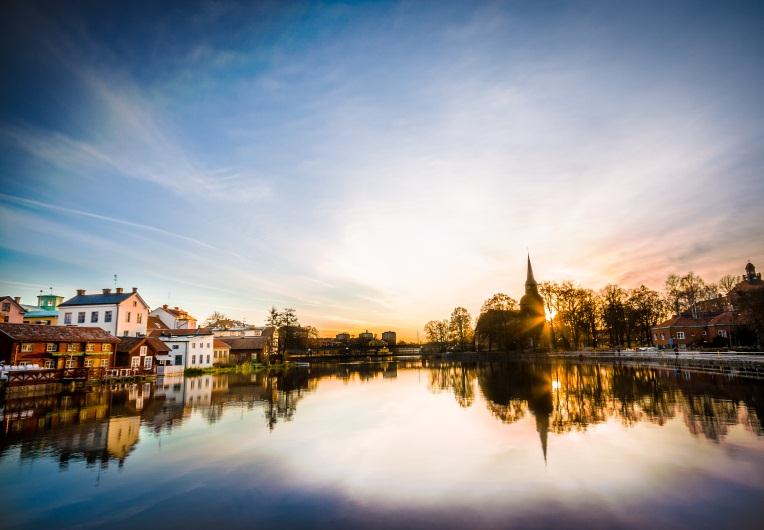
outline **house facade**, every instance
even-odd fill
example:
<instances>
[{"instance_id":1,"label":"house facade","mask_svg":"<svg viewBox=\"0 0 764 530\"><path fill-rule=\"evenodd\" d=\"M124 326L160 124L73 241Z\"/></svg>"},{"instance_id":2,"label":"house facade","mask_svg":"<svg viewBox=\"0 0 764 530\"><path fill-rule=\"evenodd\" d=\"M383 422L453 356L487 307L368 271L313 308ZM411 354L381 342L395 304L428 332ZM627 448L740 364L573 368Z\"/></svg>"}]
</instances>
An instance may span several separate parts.
<instances>
[{"instance_id":1,"label":"house facade","mask_svg":"<svg viewBox=\"0 0 764 530\"><path fill-rule=\"evenodd\" d=\"M167 356L172 349L159 339L152 337L123 337L117 346L115 357L115 368L127 368L145 373L154 373L160 356Z\"/></svg>"},{"instance_id":2,"label":"house facade","mask_svg":"<svg viewBox=\"0 0 764 530\"><path fill-rule=\"evenodd\" d=\"M38 302L36 306L21 304L25 311L23 322L28 324L47 325L58 325L58 306L63 302L64 298L60 296L51 294L37 296Z\"/></svg>"},{"instance_id":3,"label":"house facade","mask_svg":"<svg viewBox=\"0 0 764 530\"><path fill-rule=\"evenodd\" d=\"M235 364L240 364L253 361L264 362L274 353L278 351L278 330L272 326L259 327L250 326L246 327L214 330L215 336L222 339L230 346L229 361Z\"/></svg>"},{"instance_id":4,"label":"house facade","mask_svg":"<svg viewBox=\"0 0 764 530\"><path fill-rule=\"evenodd\" d=\"M150 316L158 319L169 329L195 329L197 326L197 320L186 312L186 311L177 307L170 308L166 303L164 305L155 309L150 312Z\"/></svg>"},{"instance_id":5,"label":"house facade","mask_svg":"<svg viewBox=\"0 0 764 530\"><path fill-rule=\"evenodd\" d=\"M25 311L20 302L20 297L2 296L4 297L0 297L0 323L23 323Z\"/></svg>"},{"instance_id":6,"label":"house facade","mask_svg":"<svg viewBox=\"0 0 764 530\"><path fill-rule=\"evenodd\" d=\"M230 347L229 344L218 338L214 338L213 343L213 364L229 364Z\"/></svg>"},{"instance_id":7,"label":"house facade","mask_svg":"<svg viewBox=\"0 0 764 530\"><path fill-rule=\"evenodd\" d=\"M58 307L58 324L66 326L91 327L99 327L117 337L139 337L146 336L149 307L139 294L137 288L133 288L131 292L124 292L122 288L118 288L113 291L109 289L103 289L101 294L89 294L83 289L77 290L77 295L62 303Z\"/></svg>"},{"instance_id":8,"label":"house facade","mask_svg":"<svg viewBox=\"0 0 764 530\"><path fill-rule=\"evenodd\" d=\"M214 346L213 348L214 336L206 327L188 330L168 330L160 331L156 337L169 347L169 353L156 357L160 364L179 366L186 368L208 368L213 366Z\"/></svg>"},{"instance_id":9,"label":"house facade","mask_svg":"<svg viewBox=\"0 0 764 530\"><path fill-rule=\"evenodd\" d=\"M18 366L35 366L51 369L74 368L109 368L113 366L115 348L120 340L102 329L94 327L71 327L25 324L16 324L2 323L0 327L0 359L7 364Z\"/></svg>"}]
</instances>

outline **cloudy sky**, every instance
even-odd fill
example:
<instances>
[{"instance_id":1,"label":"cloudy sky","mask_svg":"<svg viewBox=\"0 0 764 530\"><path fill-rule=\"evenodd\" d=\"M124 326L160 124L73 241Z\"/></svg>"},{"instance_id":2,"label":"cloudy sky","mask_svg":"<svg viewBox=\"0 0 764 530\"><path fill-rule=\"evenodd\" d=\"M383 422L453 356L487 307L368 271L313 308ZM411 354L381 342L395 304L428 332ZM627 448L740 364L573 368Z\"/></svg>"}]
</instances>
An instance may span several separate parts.
<instances>
[{"instance_id":1,"label":"cloudy sky","mask_svg":"<svg viewBox=\"0 0 764 530\"><path fill-rule=\"evenodd\" d=\"M457 304L477 312L482 301L496 291L522 296L526 251L530 251L538 280L573 280L594 289L611 282L660 288L667 273L694 270L713 282L724 274L741 274L748 258L764 268L764 13L760 3L642 2L433 2L261 3L256 5L164 3L161 11L96 2L4 2L0 34L3 81L0 85L0 294L21 295L27 303L48 286L67 298L78 288L112 287L114 273L122 287L137 286L150 305L180 305L202 319L215 309L260 324L271 305L296 307L302 322L317 325L323 332L395 329L409 338L429 319L446 317Z\"/></svg>"}]
</instances>

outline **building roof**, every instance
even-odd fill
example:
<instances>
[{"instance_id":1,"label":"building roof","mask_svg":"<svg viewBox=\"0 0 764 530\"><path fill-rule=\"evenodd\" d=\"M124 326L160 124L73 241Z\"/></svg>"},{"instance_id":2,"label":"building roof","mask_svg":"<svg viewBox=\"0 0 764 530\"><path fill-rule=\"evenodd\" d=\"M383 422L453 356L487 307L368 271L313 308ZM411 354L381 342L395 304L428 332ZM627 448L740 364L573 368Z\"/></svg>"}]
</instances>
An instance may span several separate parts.
<instances>
[{"instance_id":1,"label":"building roof","mask_svg":"<svg viewBox=\"0 0 764 530\"><path fill-rule=\"evenodd\" d=\"M220 339L216 338L215 338L213 342L213 347L216 348L225 348L230 349L230 345L226 342Z\"/></svg>"},{"instance_id":2,"label":"building roof","mask_svg":"<svg viewBox=\"0 0 764 530\"><path fill-rule=\"evenodd\" d=\"M0 323L0 332L12 339L18 341L41 342L100 342L117 343L121 340L98 327L56 326L25 324L20 324Z\"/></svg>"},{"instance_id":3,"label":"building roof","mask_svg":"<svg viewBox=\"0 0 764 530\"><path fill-rule=\"evenodd\" d=\"M734 322L733 314L729 311L726 311L712 318L707 323L712 326L725 325L732 325Z\"/></svg>"},{"instance_id":4,"label":"building roof","mask_svg":"<svg viewBox=\"0 0 764 530\"><path fill-rule=\"evenodd\" d=\"M682 315L676 315L652 327L656 329L672 327L702 327L708 325L708 319L704 318L696 319Z\"/></svg>"},{"instance_id":5,"label":"building roof","mask_svg":"<svg viewBox=\"0 0 764 530\"><path fill-rule=\"evenodd\" d=\"M43 309L37 306L23 306L26 311L24 315L25 318L55 317L59 316L58 315L58 311L55 309L50 310L48 309Z\"/></svg>"},{"instance_id":6,"label":"building roof","mask_svg":"<svg viewBox=\"0 0 764 530\"><path fill-rule=\"evenodd\" d=\"M155 309L154 311L163 310L176 318L180 319L191 320L197 320L186 311L178 307L170 307L166 304L162 306Z\"/></svg>"},{"instance_id":7,"label":"building roof","mask_svg":"<svg viewBox=\"0 0 764 530\"><path fill-rule=\"evenodd\" d=\"M58 306L58 307L88 305L114 305L120 303L134 295L148 308L148 304L143 300L137 292L124 292L122 293L113 293L83 294L79 294L65 301Z\"/></svg>"},{"instance_id":8,"label":"building roof","mask_svg":"<svg viewBox=\"0 0 764 530\"><path fill-rule=\"evenodd\" d=\"M153 330L152 336L159 337L172 337L195 336L200 335L204 336L213 335L212 331L208 328L196 328L192 329L173 329Z\"/></svg>"},{"instance_id":9,"label":"building roof","mask_svg":"<svg viewBox=\"0 0 764 530\"><path fill-rule=\"evenodd\" d=\"M17 302L15 298L11 296L0 296L0 302L9 302L14 304L23 311L27 311L26 310L19 302Z\"/></svg>"},{"instance_id":10,"label":"building roof","mask_svg":"<svg viewBox=\"0 0 764 530\"><path fill-rule=\"evenodd\" d=\"M268 337L260 336L258 337L226 338L226 342L230 347L231 351L242 350L257 350L264 349L267 344Z\"/></svg>"},{"instance_id":11,"label":"building roof","mask_svg":"<svg viewBox=\"0 0 764 530\"><path fill-rule=\"evenodd\" d=\"M122 337L117 347L117 352L124 352L128 353L132 351L136 348L145 344L158 353L169 352L170 348L157 338L151 337Z\"/></svg>"},{"instance_id":12,"label":"building roof","mask_svg":"<svg viewBox=\"0 0 764 530\"><path fill-rule=\"evenodd\" d=\"M157 317L149 315L147 323L147 331L158 330L166 330L170 328L166 325Z\"/></svg>"}]
</instances>

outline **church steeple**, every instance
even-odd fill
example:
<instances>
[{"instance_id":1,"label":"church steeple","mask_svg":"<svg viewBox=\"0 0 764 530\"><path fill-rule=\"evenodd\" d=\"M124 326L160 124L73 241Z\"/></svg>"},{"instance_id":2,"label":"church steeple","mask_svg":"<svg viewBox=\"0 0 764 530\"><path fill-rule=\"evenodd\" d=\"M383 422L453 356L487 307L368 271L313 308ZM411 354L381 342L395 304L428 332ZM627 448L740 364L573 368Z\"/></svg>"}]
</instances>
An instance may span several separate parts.
<instances>
[{"instance_id":1,"label":"church steeple","mask_svg":"<svg viewBox=\"0 0 764 530\"><path fill-rule=\"evenodd\" d=\"M529 253L527 259L527 277L525 285L526 289L526 293L530 289L534 289L537 287L537 283L534 277L531 263Z\"/></svg>"}]
</instances>

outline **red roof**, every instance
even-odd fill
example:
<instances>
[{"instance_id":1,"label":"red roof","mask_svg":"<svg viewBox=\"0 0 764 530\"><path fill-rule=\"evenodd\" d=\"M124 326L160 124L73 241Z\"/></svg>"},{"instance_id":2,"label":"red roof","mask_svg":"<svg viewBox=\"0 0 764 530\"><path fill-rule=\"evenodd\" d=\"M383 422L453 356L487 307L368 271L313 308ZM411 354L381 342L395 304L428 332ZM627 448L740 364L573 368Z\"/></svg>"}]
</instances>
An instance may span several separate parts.
<instances>
[{"instance_id":1,"label":"red roof","mask_svg":"<svg viewBox=\"0 0 764 530\"><path fill-rule=\"evenodd\" d=\"M230 345L226 342L217 338L215 338L213 342L213 347L216 348L225 348L230 349Z\"/></svg>"},{"instance_id":2,"label":"red roof","mask_svg":"<svg viewBox=\"0 0 764 530\"><path fill-rule=\"evenodd\" d=\"M732 325L734 322L733 314L729 311L717 315L709 320L708 324L712 326L725 325Z\"/></svg>"},{"instance_id":3,"label":"red roof","mask_svg":"<svg viewBox=\"0 0 764 530\"><path fill-rule=\"evenodd\" d=\"M0 323L0 333L4 334L13 340L33 342L84 342L117 343L121 340L101 328L97 327L57 326L25 324Z\"/></svg>"},{"instance_id":4,"label":"red roof","mask_svg":"<svg viewBox=\"0 0 764 530\"><path fill-rule=\"evenodd\" d=\"M676 327L702 327L707 325L708 321L705 319L695 319L679 315L676 315L653 327L653 329L659 328Z\"/></svg>"}]
</instances>

